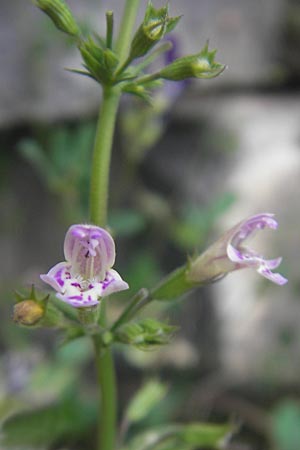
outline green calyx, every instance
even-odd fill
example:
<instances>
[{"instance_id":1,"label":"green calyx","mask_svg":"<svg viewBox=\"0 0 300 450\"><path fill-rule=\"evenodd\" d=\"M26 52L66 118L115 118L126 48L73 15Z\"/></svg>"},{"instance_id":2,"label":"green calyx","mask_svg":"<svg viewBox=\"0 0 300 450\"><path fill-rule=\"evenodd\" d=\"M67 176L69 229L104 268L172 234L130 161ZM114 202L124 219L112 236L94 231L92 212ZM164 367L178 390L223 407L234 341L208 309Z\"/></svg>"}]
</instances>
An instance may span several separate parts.
<instances>
[{"instance_id":1,"label":"green calyx","mask_svg":"<svg viewBox=\"0 0 300 450\"><path fill-rule=\"evenodd\" d=\"M168 5L158 9L154 8L151 1L149 0L143 22L138 29L133 38L131 45L129 57L128 59L131 61L136 58L143 56L158 42L168 33L173 30L182 16L173 17L169 17L168 12Z\"/></svg>"},{"instance_id":2,"label":"green calyx","mask_svg":"<svg viewBox=\"0 0 300 450\"><path fill-rule=\"evenodd\" d=\"M189 78L199 78L208 79L216 77L224 71L225 66L215 61L216 50L209 51L207 43L200 53L176 59L175 61L164 68L160 72L160 77L168 80L177 81L183 80Z\"/></svg>"},{"instance_id":3,"label":"green calyx","mask_svg":"<svg viewBox=\"0 0 300 450\"><path fill-rule=\"evenodd\" d=\"M63 0L33 0L36 5L49 16L57 28L66 33L74 37L79 37L81 33L80 29L76 21L69 8Z\"/></svg>"},{"instance_id":4,"label":"green calyx","mask_svg":"<svg viewBox=\"0 0 300 450\"><path fill-rule=\"evenodd\" d=\"M96 43L90 36L86 40L82 41L79 45L79 49L81 54L84 61L84 66L87 70L86 74L100 83L105 85L112 84L113 80L113 75L116 68L119 62L117 55L109 48L102 48L100 44Z\"/></svg>"}]
</instances>

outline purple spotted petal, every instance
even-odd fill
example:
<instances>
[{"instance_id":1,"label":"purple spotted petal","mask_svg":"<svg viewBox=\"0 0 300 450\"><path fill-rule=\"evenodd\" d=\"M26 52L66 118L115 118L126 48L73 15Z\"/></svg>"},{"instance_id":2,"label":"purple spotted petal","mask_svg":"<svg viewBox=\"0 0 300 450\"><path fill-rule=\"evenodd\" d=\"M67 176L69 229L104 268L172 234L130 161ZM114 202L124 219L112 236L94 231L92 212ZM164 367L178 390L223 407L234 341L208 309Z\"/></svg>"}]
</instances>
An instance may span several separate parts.
<instances>
[{"instance_id":1,"label":"purple spotted petal","mask_svg":"<svg viewBox=\"0 0 300 450\"><path fill-rule=\"evenodd\" d=\"M117 292L128 289L129 287L127 283L122 279L118 272L113 269L111 269L107 272L105 280L101 282L102 286L102 292L101 296L103 297L111 294Z\"/></svg>"},{"instance_id":2,"label":"purple spotted petal","mask_svg":"<svg viewBox=\"0 0 300 450\"><path fill-rule=\"evenodd\" d=\"M64 291L57 294L58 298L74 307L87 307L99 304L99 299L116 292L128 289L128 285L115 270L111 269L107 272L104 281L94 281L87 284L84 280L80 283L75 279L71 279L66 282Z\"/></svg>"},{"instance_id":3,"label":"purple spotted petal","mask_svg":"<svg viewBox=\"0 0 300 450\"><path fill-rule=\"evenodd\" d=\"M76 308L81 307L89 307L94 306L99 304L99 300L101 292L101 288L97 285L90 289L82 290L78 288L75 288L69 285L65 292L56 294L57 298L67 303Z\"/></svg>"},{"instance_id":4,"label":"purple spotted petal","mask_svg":"<svg viewBox=\"0 0 300 450\"><path fill-rule=\"evenodd\" d=\"M99 227L91 225L74 225L69 228L65 238L64 251L66 260L71 263L72 269L72 274L76 276L79 275L87 279L98 278L100 281L104 279L106 271L114 265L115 257L115 247L114 242L110 234L105 230Z\"/></svg>"},{"instance_id":5,"label":"purple spotted petal","mask_svg":"<svg viewBox=\"0 0 300 450\"><path fill-rule=\"evenodd\" d=\"M69 263L65 262L60 262L50 269L48 273L40 275L41 280L48 284L55 290L58 292L63 292L65 289L65 285L67 281L71 278L70 272L71 266Z\"/></svg>"}]
</instances>

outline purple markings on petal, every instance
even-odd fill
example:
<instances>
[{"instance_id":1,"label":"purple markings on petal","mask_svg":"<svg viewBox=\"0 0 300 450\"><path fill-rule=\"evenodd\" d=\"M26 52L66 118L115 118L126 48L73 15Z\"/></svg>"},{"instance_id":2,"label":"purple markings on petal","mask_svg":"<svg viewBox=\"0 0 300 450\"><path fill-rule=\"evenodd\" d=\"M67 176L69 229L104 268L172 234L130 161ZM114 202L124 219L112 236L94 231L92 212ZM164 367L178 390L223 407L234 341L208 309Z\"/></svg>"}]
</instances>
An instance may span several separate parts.
<instances>
[{"instance_id":1,"label":"purple markings on petal","mask_svg":"<svg viewBox=\"0 0 300 450\"><path fill-rule=\"evenodd\" d=\"M247 219L239 224L232 230L233 234L231 237L231 241L232 245L236 247L250 236L253 236L256 231L263 229L266 227L273 229L276 229L278 225L276 221L273 217L275 215L268 213L263 214L259 214L251 217Z\"/></svg>"},{"instance_id":2,"label":"purple markings on petal","mask_svg":"<svg viewBox=\"0 0 300 450\"><path fill-rule=\"evenodd\" d=\"M264 263L267 268L271 270L276 269L281 263L283 258L279 257L278 258L270 260L265 260Z\"/></svg>"},{"instance_id":3,"label":"purple markings on petal","mask_svg":"<svg viewBox=\"0 0 300 450\"><path fill-rule=\"evenodd\" d=\"M128 289L129 287L127 283L122 279L118 272L113 269L111 269L107 272L106 277L106 279L102 282L101 283L103 292L102 293L102 297L109 295L115 292L117 292Z\"/></svg>"},{"instance_id":4,"label":"purple markings on petal","mask_svg":"<svg viewBox=\"0 0 300 450\"><path fill-rule=\"evenodd\" d=\"M270 270L265 267L261 266L257 271L263 276L273 282L279 285L283 285L287 283L288 281L287 279L280 274L278 273L274 273Z\"/></svg>"},{"instance_id":5,"label":"purple markings on petal","mask_svg":"<svg viewBox=\"0 0 300 450\"><path fill-rule=\"evenodd\" d=\"M71 300L76 300L81 301L83 300L83 296L81 295L76 295L78 296L74 295L76 296L70 296L68 297L70 301Z\"/></svg>"},{"instance_id":6,"label":"purple markings on petal","mask_svg":"<svg viewBox=\"0 0 300 450\"><path fill-rule=\"evenodd\" d=\"M51 268L47 274L40 275L40 277L44 282L48 284L58 292L62 292L66 282L70 279L70 272L69 274L70 265L65 262L62 262L57 264L52 268Z\"/></svg>"}]
</instances>

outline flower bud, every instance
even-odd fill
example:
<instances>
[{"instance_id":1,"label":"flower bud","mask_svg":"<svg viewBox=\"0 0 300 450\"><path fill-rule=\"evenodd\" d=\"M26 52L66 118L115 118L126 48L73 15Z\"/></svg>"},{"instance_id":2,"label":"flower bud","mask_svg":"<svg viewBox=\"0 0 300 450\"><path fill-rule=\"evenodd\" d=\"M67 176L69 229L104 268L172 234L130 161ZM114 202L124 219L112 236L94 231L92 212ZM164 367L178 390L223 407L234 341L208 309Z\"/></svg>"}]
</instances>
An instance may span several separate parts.
<instances>
[{"instance_id":1,"label":"flower bud","mask_svg":"<svg viewBox=\"0 0 300 450\"><path fill-rule=\"evenodd\" d=\"M154 8L151 1L149 0L143 22L134 35L131 45L130 54L128 59L131 60L143 56L159 41L164 37L164 35L174 29L181 17L181 16L174 17L172 18L168 16L168 5L158 9Z\"/></svg>"},{"instance_id":2,"label":"flower bud","mask_svg":"<svg viewBox=\"0 0 300 450\"><path fill-rule=\"evenodd\" d=\"M84 65L88 70L91 77L98 81L100 83L107 84L111 82L113 78L113 73L117 66L119 61L116 55L112 50L108 49L103 50L100 45L93 41L93 39L89 37L87 40L80 42L79 49L85 64Z\"/></svg>"},{"instance_id":3,"label":"flower bud","mask_svg":"<svg viewBox=\"0 0 300 450\"><path fill-rule=\"evenodd\" d=\"M116 333L114 337L116 341L126 344L129 344L141 350L152 350L159 346L164 345L169 343L172 336L177 327L162 323L152 319L143 319L136 322L130 322L123 325Z\"/></svg>"},{"instance_id":4,"label":"flower bud","mask_svg":"<svg viewBox=\"0 0 300 450\"><path fill-rule=\"evenodd\" d=\"M160 77L169 80L174 81L178 81L183 80L189 78L199 78L208 79L213 78L217 76L225 70L225 66L219 63L215 62L214 58L217 50L208 51L208 45L206 44L202 51L198 54L188 56L177 59L172 63L163 68L160 72Z\"/></svg>"},{"instance_id":5,"label":"flower bud","mask_svg":"<svg viewBox=\"0 0 300 450\"><path fill-rule=\"evenodd\" d=\"M50 17L57 28L66 33L70 35L75 37L80 35L80 29L73 16L69 8L63 0L35 0L35 4Z\"/></svg>"},{"instance_id":6,"label":"flower bud","mask_svg":"<svg viewBox=\"0 0 300 450\"><path fill-rule=\"evenodd\" d=\"M28 299L14 305L13 314L13 318L14 322L19 323L17 324L28 326L32 326L36 324L43 318L45 310L40 304L33 300Z\"/></svg>"}]
</instances>

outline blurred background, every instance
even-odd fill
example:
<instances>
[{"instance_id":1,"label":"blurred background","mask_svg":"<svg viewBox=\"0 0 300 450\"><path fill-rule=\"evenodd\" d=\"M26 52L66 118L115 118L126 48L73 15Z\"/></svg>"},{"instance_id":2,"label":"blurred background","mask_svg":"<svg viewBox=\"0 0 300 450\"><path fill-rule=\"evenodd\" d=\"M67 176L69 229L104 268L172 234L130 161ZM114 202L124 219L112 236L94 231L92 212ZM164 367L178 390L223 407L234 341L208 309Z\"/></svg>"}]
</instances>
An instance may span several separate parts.
<instances>
[{"instance_id":1,"label":"blurred background","mask_svg":"<svg viewBox=\"0 0 300 450\"><path fill-rule=\"evenodd\" d=\"M231 450L300 450L300 280L299 276L300 222L299 204L300 148L300 3L296 0L170 0L170 15L184 15L172 36L173 50L166 55L167 60L199 51L209 38L210 48L218 48L217 61L228 65L226 71L217 79L175 84L170 82L155 92L152 106L124 95L121 105L113 151L109 223L116 239L118 251L116 268L130 284L132 294L141 287L151 287L166 273L185 262L186 257L202 250L224 230L249 215L261 212L275 212L280 225L279 231L259 234L255 245L267 256L284 258L279 271L290 280L286 287L275 286L249 271L236 272L215 285L198 290L181 301L153 305L148 311L181 327L172 345L154 353L119 348L117 358L121 410L125 408L129 397L144 380L157 373L171 385L166 402L139 425L161 423L171 417L177 420L237 420L241 429L230 445ZM89 343L82 339L60 347L60 337L51 331L21 329L12 323L13 290L34 284L43 290L38 277L63 258L62 245L64 234L70 223L86 222L91 152L101 91L94 81L66 72L65 68L80 68L81 61L75 46L29 1L15 0L0 3L1 60L0 83L0 186L1 208L0 236L1 258L0 290L1 294L0 416L2 420L14 411L25 411L10 426L5 448L69 449L90 448L95 425L94 378ZM124 2L119 0L68 0L69 5L83 26L105 34L105 10L114 10L117 28ZM115 317L128 297L126 293L111 299L111 315ZM139 18L141 22L146 2L142 0Z\"/></svg>"}]
</instances>

